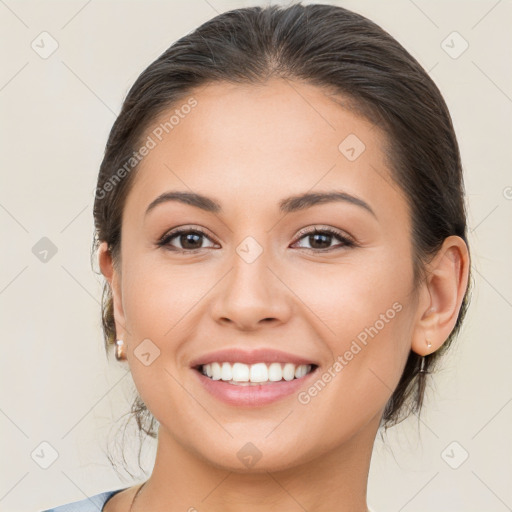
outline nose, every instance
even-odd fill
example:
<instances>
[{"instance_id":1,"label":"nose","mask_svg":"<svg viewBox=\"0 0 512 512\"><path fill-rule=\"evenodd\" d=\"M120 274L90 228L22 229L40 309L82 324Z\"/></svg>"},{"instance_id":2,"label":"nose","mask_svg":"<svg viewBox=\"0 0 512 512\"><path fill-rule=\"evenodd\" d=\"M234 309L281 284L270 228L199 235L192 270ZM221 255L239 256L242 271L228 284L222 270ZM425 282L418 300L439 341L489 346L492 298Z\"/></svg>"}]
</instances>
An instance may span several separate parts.
<instances>
[{"instance_id":1,"label":"nose","mask_svg":"<svg viewBox=\"0 0 512 512\"><path fill-rule=\"evenodd\" d=\"M291 315L292 309L292 294L275 270L269 267L269 263L265 251L254 261L250 262L246 261L237 254L234 255L232 267L219 284L219 289L212 307L212 313L216 322L226 324L231 324L241 331L251 331L271 324L278 325L286 323Z\"/></svg>"}]
</instances>

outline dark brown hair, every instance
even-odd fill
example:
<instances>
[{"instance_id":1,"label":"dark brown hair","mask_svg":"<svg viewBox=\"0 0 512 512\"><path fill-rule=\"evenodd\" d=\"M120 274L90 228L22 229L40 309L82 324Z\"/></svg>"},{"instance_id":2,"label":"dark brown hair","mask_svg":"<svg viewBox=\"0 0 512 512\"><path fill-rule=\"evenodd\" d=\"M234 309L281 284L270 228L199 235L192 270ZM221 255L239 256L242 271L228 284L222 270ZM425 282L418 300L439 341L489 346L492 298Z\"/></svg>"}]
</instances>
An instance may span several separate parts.
<instances>
[{"instance_id":1,"label":"dark brown hair","mask_svg":"<svg viewBox=\"0 0 512 512\"><path fill-rule=\"evenodd\" d=\"M161 115L200 87L215 82L246 84L264 84L269 78L281 78L309 83L339 96L352 108L382 128L390 144L385 148L394 183L405 195L410 209L414 255L414 284L416 289L425 276L425 265L449 235L457 235L467 242L463 179L460 154L449 111L435 83L415 59L388 33L367 18L341 7L321 4L303 5L297 3L285 8L277 6L242 8L220 14L177 41L143 71L131 88L110 133L99 173L94 208L95 234L94 253L101 241L106 241L119 271L122 212L137 169L119 173L139 147L150 125ZM470 285L468 285L456 324L447 342L438 350L425 358L425 373L419 373L421 357L411 351L401 378L386 407L382 423L386 428L399 422L412 412L420 411L424 394L426 377L459 330L467 309ZM111 290L105 282L102 300L102 317L106 350L114 344L116 338ZM153 418L138 396L131 410L136 416L139 429L154 437Z\"/></svg>"}]
</instances>

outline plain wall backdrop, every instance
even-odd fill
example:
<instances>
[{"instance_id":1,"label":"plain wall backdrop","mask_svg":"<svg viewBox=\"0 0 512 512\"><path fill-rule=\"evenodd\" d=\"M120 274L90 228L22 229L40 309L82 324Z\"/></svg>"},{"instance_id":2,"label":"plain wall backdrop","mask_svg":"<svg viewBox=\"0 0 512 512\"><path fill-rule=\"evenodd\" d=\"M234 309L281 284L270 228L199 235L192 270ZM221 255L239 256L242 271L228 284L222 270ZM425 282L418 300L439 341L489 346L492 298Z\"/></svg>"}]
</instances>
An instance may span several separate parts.
<instances>
[{"instance_id":1,"label":"plain wall backdrop","mask_svg":"<svg viewBox=\"0 0 512 512\"><path fill-rule=\"evenodd\" d=\"M130 427L124 440L120 430L133 398L133 382L125 367L104 353L100 316L101 278L91 269L90 252L93 234L92 210L96 180L107 137L127 91L141 71L177 39L222 11L264 3L228 0L150 1L0 1L0 131L1 156L0 221L2 232L0 296L2 342L0 404L0 511L33 512L143 481L151 470L155 441L145 443L142 473L136 461L138 439ZM512 69L510 65L512 2L507 0L457 1L403 0L391 1L328 1L366 15L394 36L429 72L448 104L459 141L465 173L473 267L474 291L465 326L432 382L420 421L414 416L389 432L384 442L377 437L369 481L369 506L377 512L497 512L512 510L512 371L512 170ZM109 448L120 461L123 441L133 476L113 470L106 455Z\"/></svg>"}]
</instances>

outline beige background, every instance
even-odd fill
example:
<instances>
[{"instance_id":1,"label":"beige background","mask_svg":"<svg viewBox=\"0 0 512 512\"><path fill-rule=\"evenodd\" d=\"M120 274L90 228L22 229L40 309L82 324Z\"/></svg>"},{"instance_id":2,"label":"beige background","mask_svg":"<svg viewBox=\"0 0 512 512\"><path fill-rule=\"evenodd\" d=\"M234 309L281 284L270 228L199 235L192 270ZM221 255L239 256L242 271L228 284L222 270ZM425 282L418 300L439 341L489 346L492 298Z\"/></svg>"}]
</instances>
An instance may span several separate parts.
<instances>
[{"instance_id":1,"label":"beige background","mask_svg":"<svg viewBox=\"0 0 512 512\"><path fill-rule=\"evenodd\" d=\"M0 422L1 435L0 511L36 511L128 485L146 478L136 463L137 440L129 428L125 442L131 453L133 477L113 470L105 454L109 445L114 450L122 441L121 423L133 396L131 377L116 361L106 361L100 327L100 279L92 271L89 257L93 231L92 208L96 177L107 136L125 95L140 72L175 40L221 11L259 3L242 1L192 0L186 2L28 1L1 0L0 5L1 62L0 73L1 158L0 221L2 232L2 264L0 270L0 303L2 335ZM409 0L386 2L365 0L337 2L374 20L399 40L430 73L444 95L453 116L466 174L475 288L465 327L436 378L420 423L415 417L389 432L386 444L377 439L369 483L369 505L377 512L467 511L512 511L512 378L511 374L512 260L512 134L511 1L443 1ZM455 30L470 44L467 50L455 59L447 54L441 43ZM59 43L55 53L44 59L30 45L45 30ZM58 251L41 262L32 249L46 236ZM151 471L154 444L147 442L143 467ZM459 463L466 451L470 456L457 470L449 466ZM46 470L40 466L49 464L54 450L59 456ZM463 41L455 39L455 52ZM49 36L44 45L51 50Z\"/></svg>"}]
</instances>

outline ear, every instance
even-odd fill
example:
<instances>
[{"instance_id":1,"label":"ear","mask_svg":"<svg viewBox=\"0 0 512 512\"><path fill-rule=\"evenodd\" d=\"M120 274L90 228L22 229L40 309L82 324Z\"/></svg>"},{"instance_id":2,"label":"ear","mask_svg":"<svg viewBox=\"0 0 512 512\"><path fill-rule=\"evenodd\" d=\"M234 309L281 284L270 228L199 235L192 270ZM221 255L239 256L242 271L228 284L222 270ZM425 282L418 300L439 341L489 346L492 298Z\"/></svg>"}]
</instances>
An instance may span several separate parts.
<instances>
[{"instance_id":1,"label":"ear","mask_svg":"<svg viewBox=\"0 0 512 512\"><path fill-rule=\"evenodd\" d=\"M414 330L411 349L416 353L423 356L432 353L441 347L447 339L455 326L468 282L469 268L470 263L468 250L465 242L459 236L451 236L446 238L442 246L427 268L427 277L422 286L418 303L418 319ZM431 343L431 347L427 347L427 340Z\"/></svg>"},{"instance_id":2,"label":"ear","mask_svg":"<svg viewBox=\"0 0 512 512\"><path fill-rule=\"evenodd\" d=\"M111 253L106 242L102 242L98 249L98 261L100 269L110 286L113 300L113 307L117 339L124 339L126 334L124 310L123 311L122 300L121 277L119 272L114 267Z\"/></svg>"}]
</instances>

